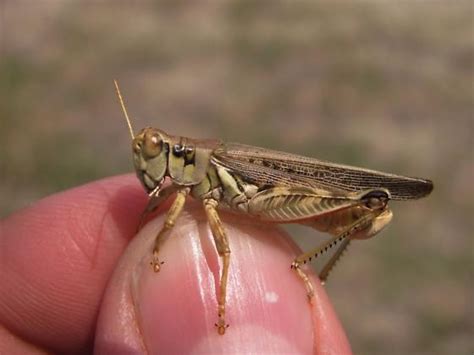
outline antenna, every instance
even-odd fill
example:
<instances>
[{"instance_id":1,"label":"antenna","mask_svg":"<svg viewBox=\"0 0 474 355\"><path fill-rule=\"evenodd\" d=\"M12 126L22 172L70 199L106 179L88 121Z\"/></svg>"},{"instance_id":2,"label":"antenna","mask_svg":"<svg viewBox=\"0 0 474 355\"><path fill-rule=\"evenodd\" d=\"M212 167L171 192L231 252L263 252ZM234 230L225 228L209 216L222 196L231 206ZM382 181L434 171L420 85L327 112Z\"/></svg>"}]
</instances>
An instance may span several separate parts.
<instances>
[{"instance_id":1,"label":"antenna","mask_svg":"<svg viewBox=\"0 0 474 355\"><path fill-rule=\"evenodd\" d=\"M131 123L121 94L117 80L114 80L114 82L117 94L118 97L122 108L122 110L126 119L129 129L132 139L136 138L135 137Z\"/></svg>"}]
</instances>

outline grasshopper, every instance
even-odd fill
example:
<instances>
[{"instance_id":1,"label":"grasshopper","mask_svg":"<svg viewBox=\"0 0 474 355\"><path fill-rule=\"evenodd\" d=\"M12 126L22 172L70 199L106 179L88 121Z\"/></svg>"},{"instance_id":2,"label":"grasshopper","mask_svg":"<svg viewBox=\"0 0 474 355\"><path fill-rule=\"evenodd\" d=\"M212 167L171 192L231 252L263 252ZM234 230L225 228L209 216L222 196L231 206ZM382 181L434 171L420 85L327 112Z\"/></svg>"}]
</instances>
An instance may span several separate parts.
<instances>
[{"instance_id":1,"label":"grasshopper","mask_svg":"<svg viewBox=\"0 0 474 355\"><path fill-rule=\"evenodd\" d=\"M388 206L389 200L411 200L427 196L433 189L433 183L426 179L402 176L329 162L237 143L225 143L219 140L203 140L171 135L157 128L145 128L135 135L118 86L115 80L117 94L132 137L133 162L138 177L149 196L149 202L142 215L142 221L171 195L175 196L164 223L155 240L150 264L155 272L159 272L162 264L159 258L159 249L164 236L173 228L188 196L202 201L219 256L222 260L216 326L219 334L224 334L229 324L225 323L226 303L226 293L231 251L226 233L219 216L218 209L228 209L251 216L265 222L302 224L330 234L330 238L314 249L295 258L290 266L303 281L309 298L313 297L313 287L307 275L301 266L336 246L336 250L319 273L320 280L324 282L332 269L352 240L372 238L392 220L392 213ZM171 185L162 188L165 178L171 179Z\"/></svg>"}]
</instances>

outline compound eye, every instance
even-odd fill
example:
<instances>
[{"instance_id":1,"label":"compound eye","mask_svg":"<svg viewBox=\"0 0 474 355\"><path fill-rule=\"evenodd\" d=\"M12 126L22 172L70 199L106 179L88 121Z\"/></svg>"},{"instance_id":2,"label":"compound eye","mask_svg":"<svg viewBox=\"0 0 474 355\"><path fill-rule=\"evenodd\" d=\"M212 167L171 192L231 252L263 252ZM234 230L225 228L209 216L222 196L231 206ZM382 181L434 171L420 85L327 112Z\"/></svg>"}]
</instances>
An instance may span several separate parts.
<instances>
[{"instance_id":1,"label":"compound eye","mask_svg":"<svg viewBox=\"0 0 474 355\"><path fill-rule=\"evenodd\" d=\"M152 158L160 154L162 150L163 141L159 135L155 133L149 133L151 134L146 134L146 136L144 142L144 153L145 153L147 157Z\"/></svg>"}]
</instances>

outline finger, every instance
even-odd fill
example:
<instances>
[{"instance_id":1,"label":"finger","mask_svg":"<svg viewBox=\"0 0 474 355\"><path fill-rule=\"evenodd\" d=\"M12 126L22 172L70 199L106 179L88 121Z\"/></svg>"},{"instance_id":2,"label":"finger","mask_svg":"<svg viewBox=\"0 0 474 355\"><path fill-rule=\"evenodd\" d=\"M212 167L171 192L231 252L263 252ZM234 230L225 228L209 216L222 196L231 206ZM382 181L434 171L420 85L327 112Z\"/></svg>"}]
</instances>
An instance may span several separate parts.
<instances>
[{"instance_id":1,"label":"finger","mask_svg":"<svg viewBox=\"0 0 474 355\"><path fill-rule=\"evenodd\" d=\"M58 352L70 352L90 349L93 342L94 328L103 291L118 258L133 235L139 219L139 215L146 202L146 196L133 175L126 175L102 180L48 197L0 222L0 322L6 329L0 336L10 336Z\"/></svg>"},{"instance_id":2,"label":"finger","mask_svg":"<svg viewBox=\"0 0 474 355\"><path fill-rule=\"evenodd\" d=\"M154 239L163 222L163 217L154 220L148 224L130 244L116 269L106 292L102 306L97 329L95 349L97 353L147 352L152 353L303 353L350 354L350 347L325 293L318 280L312 279L315 286L315 296L311 305L307 300L306 292L303 284L290 268L291 259L298 254L294 245L281 230L270 225L263 225L244 218L221 214L228 235L231 251L231 257L228 286L226 322L230 324L225 335L218 335L214 325L217 320L217 293L219 282L219 258L215 250L213 239L201 206L188 203L174 228L160 250L160 258L165 262L159 273L154 273L149 264Z\"/></svg>"}]
</instances>

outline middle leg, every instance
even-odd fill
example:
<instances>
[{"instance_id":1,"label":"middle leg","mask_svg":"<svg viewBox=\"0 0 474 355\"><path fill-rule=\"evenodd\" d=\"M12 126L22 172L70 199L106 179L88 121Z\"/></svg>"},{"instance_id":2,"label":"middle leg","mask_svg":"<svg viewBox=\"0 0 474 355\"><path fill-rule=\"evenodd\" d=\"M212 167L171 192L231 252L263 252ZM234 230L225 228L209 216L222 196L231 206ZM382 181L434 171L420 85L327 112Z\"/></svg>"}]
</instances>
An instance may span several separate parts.
<instances>
[{"instance_id":1,"label":"middle leg","mask_svg":"<svg viewBox=\"0 0 474 355\"><path fill-rule=\"evenodd\" d=\"M204 205L206 213L214 239L217 251L223 262L220 283L220 287L218 299L218 322L215 324L219 334L223 335L228 325L225 321L225 314L226 296L228 276L228 272L230 261L230 249L226 233L223 226L216 209L218 204L217 200L211 199L204 200Z\"/></svg>"}]
</instances>

